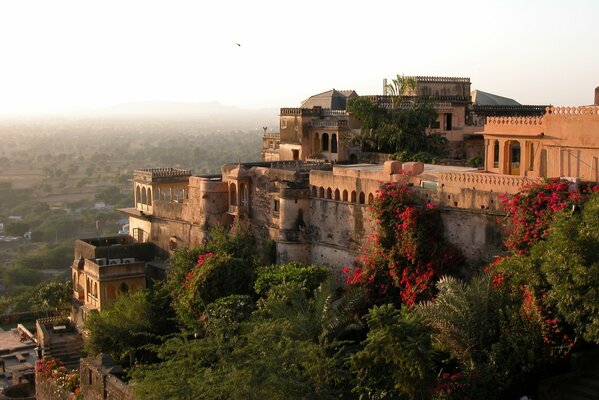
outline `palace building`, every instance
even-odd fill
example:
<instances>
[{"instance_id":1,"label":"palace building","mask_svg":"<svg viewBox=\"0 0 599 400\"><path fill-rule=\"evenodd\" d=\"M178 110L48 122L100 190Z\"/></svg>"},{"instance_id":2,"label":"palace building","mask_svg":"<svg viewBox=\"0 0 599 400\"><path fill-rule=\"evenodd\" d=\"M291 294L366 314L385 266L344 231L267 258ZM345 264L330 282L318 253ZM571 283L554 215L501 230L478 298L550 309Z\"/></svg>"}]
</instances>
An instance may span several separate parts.
<instances>
[{"instance_id":1,"label":"palace building","mask_svg":"<svg viewBox=\"0 0 599 400\"><path fill-rule=\"evenodd\" d=\"M346 135L361 126L345 109L348 99L359 96L353 91L329 91L310 97L297 108L281 108L279 133L264 132L263 161L225 164L218 175L193 175L191 170L176 168L153 168L136 170L133 177L134 207L121 210L129 216L129 236L76 241L72 271L75 302L74 317L81 322L90 311L106 308L121 293L146 287L153 277L163 277L167 268L163 262L175 249L202 244L215 224L230 225L236 217L248 218L255 233L276 243L277 262L299 261L337 268L350 265L368 243L368 236L377 229L369 208L383 182L406 182L423 203L432 203L440 207L447 239L458 246L472 265L481 264L502 251L500 195L514 192L547 176L573 180L599 181L599 98L590 106L565 108L561 107L521 106L512 100L482 92L470 96L470 79L416 77L417 87L407 96L432 96L439 114L438 124L430 130L443 133L461 154L480 151L485 163L484 168L431 165L414 162L389 161L384 155L365 154L347 144ZM368 98L384 106L392 99L384 94ZM468 140L479 144L470 146Z\"/></svg>"}]
</instances>

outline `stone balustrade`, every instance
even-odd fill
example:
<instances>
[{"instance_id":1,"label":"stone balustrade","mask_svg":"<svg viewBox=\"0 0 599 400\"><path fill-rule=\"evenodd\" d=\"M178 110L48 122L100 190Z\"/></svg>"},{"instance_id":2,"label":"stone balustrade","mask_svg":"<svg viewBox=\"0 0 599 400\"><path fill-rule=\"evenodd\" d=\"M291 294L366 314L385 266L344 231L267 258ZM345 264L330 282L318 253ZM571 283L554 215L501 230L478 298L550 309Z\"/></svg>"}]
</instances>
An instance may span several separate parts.
<instances>
[{"instance_id":1,"label":"stone balustrade","mask_svg":"<svg viewBox=\"0 0 599 400\"><path fill-rule=\"evenodd\" d=\"M499 175L484 173L450 172L443 172L438 175L438 185L468 188L469 187L475 187L481 190L486 190L498 192L516 193L524 187L541 182L542 178L534 178L506 175Z\"/></svg>"},{"instance_id":2,"label":"stone balustrade","mask_svg":"<svg viewBox=\"0 0 599 400\"><path fill-rule=\"evenodd\" d=\"M513 117L487 117L486 125L542 125L544 121L542 117L535 116L529 117Z\"/></svg>"},{"instance_id":3,"label":"stone balustrade","mask_svg":"<svg viewBox=\"0 0 599 400\"><path fill-rule=\"evenodd\" d=\"M347 128L348 126L348 121L346 120L314 120L310 122L310 126L313 128Z\"/></svg>"},{"instance_id":4,"label":"stone balustrade","mask_svg":"<svg viewBox=\"0 0 599 400\"><path fill-rule=\"evenodd\" d=\"M595 116L599 115L599 106L581 106L577 107L546 107L546 113L552 115L595 115Z\"/></svg>"}]
</instances>

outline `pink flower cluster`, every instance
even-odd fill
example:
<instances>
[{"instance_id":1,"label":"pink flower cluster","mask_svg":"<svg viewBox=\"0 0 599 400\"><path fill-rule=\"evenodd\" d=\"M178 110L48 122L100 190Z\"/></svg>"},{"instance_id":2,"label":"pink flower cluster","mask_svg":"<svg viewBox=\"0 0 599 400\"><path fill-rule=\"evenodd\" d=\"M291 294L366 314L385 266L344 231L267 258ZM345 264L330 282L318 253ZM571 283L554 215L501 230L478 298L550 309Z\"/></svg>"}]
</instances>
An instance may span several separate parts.
<instances>
[{"instance_id":1,"label":"pink flower cluster","mask_svg":"<svg viewBox=\"0 0 599 400\"><path fill-rule=\"evenodd\" d=\"M342 270L347 275L346 283L353 285L359 284L367 286L375 297L383 296L391 289L395 290L403 303L412 306L418 301L431 299L434 294L434 285L439 276L446 273L463 261L456 249L443 241L441 220L435 206L428 204L423 207L417 206L405 183L390 183L382 186L373 205L373 211L379 225L379 234L371 236L368 248L364 249L365 255L355 260L357 266L351 271L347 267Z\"/></svg>"},{"instance_id":2,"label":"pink flower cluster","mask_svg":"<svg viewBox=\"0 0 599 400\"><path fill-rule=\"evenodd\" d=\"M511 230L505 242L507 248L518 254L527 254L533 244L546 238L549 226L556 212L575 206L579 206L588 198L591 191L599 191L599 186L591 186L585 183L579 183L577 189L571 189L571 182L554 178L542 184L536 184L526 187L519 193L512 196L503 196L501 200L511 225Z\"/></svg>"}]
</instances>

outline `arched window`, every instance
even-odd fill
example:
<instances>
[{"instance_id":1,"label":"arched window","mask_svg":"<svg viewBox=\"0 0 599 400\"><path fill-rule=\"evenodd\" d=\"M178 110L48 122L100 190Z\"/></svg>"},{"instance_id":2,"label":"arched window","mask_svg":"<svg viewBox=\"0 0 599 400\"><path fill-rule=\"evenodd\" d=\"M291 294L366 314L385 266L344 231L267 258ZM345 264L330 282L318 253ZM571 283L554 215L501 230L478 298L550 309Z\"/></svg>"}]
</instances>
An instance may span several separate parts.
<instances>
[{"instance_id":1,"label":"arched window","mask_svg":"<svg viewBox=\"0 0 599 400\"><path fill-rule=\"evenodd\" d=\"M340 200L340 193L339 189L336 189L334 193L334 199L338 201Z\"/></svg>"},{"instance_id":2,"label":"arched window","mask_svg":"<svg viewBox=\"0 0 599 400\"><path fill-rule=\"evenodd\" d=\"M342 200L346 202L348 201L348 192L349 191L345 190L344 189L343 194Z\"/></svg>"},{"instance_id":3,"label":"arched window","mask_svg":"<svg viewBox=\"0 0 599 400\"><path fill-rule=\"evenodd\" d=\"M356 203L356 193L357 192L353 191L351 193L351 201L352 203Z\"/></svg>"},{"instance_id":4,"label":"arched window","mask_svg":"<svg viewBox=\"0 0 599 400\"><path fill-rule=\"evenodd\" d=\"M326 198L328 199L332 199L332 190L329 186L329 188L327 188L326 194Z\"/></svg>"},{"instance_id":5,"label":"arched window","mask_svg":"<svg viewBox=\"0 0 599 400\"><path fill-rule=\"evenodd\" d=\"M94 282L93 289L93 293L94 297L98 297L98 286L97 282Z\"/></svg>"},{"instance_id":6,"label":"arched window","mask_svg":"<svg viewBox=\"0 0 599 400\"><path fill-rule=\"evenodd\" d=\"M318 133L315 133L314 137L313 146L313 153L319 153L321 152L320 145L320 138Z\"/></svg>"},{"instance_id":7,"label":"arched window","mask_svg":"<svg viewBox=\"0 0 599 400\"><path fill-rule=\"evenodd\" d=\"M369 193L368 198L368 203L369 205L373 204L374 200L374 197L372 193Z\"/></svg>"},{"instance_id":8,"label":"arched window","mask_svg":"<svg viewBox=\"0 0 599 400\"><path fill-rule=\"evenodd\" d=\"M242 183L239 188L240 194L240 206L245 207L248 205L248 190L247 185Z\"/></svg>"},{"instance_id":9,"label":"arched window","mask_svg":"<svg viewBox=\"0 0 599 400\"><path fill-rule=\"evenodd\" d=\"M358 163L358 159L357 155L353 154L351 154L349 160L351 165L352 164L356 164Z\"/></svg>"},{"instance_id":10,"label":"arched window","mask_svg":"<svg viewBox=\"0 0 599 400\"><path fill-rule=\"evenodd\" d=\"M497 140L496 139L494 143L493 158L493 168L498 168L499 166L499 156L500 152L499 145L499 141Z\"/></svg>"},{"instance_id":11,"label":"arched window","mask_svg":"<svg viewBox=\"0 0 599 400\"><path fill-rule=\"evenodd\" d=\"M136 203L141 203L141 192L139 184L136 188Z\"/></svg>"},{"instance_id":12,"label":"arched window","mask_svg":"<svg viewBox=\"0 0 599 400\"><path fill-rule=\"evenodd\" d=\"M324 198L324 189L323 187L319 187L318 193L318 197L320 198Z\"/></svg>"},{"instance_id":13,"label":"arched window","mask_svg":"<svg viewBox=\"0 0 599 400\"><path fill-rule=\"evenodd\" d=\"M237 199L236 184L234 183L230 183L229 190L229 197L230 205L236 206L237 204Z\"/></svg>"},{"instance_id":14,"label":"arched window","mask_svg":"<svg viewBox=\"0 0 599 400\"><path fill-rule=\"evenodd\" d=\"M331 143L331 153L337 154L336 153L338 152L337 147L337 136L336 134L332 134Z\"/></svg>"},{"instance_id":15,"label":"arched window","mask_svg":"<svg viewBox=\"0 0 599 400\"><path fill-rule=\"evenodd\" d=\"M126 293L130 290L129 289L128 285L124 282L120 284L119 291L122 293Z\"/></svg>"},{"instance_id":16,"label":"arched window","mask_svg":"<svg viewBox=\"0 0 599 400\"><path fill-rule=\"evenodd\" d=\"M359 199L359 204L365 204L365 196L364 192L360 192Z\"/></svg>"},{"instance_id":17,"label":"arched window","mask_svg":"<svg viewBox=\"0 0 599 400\"><path fill-rule=\"evenodd\" d=\"M150 188L148 188L148 195L147 193L148 199L147 199L148 201L148 205L151 206L152 204L152 189Z\"/></svg>"},{"instance_id":18,"label":"arched window","mask_svg":"<svg viewBox=\"0 0 599 400\"><path fill-rule=\"evenodd\" d=\"M323 133L322 136L322 151L329 151L329 137L328 133Z\"/></svg>"},{"instance_id":19,"label":"arched window","mask_svg":"<svg viewBox=\"0 0 599 400\"><path fill-rule=\"evenodd\" d=\"M317 197L317 190L316 186L312 186L312 197L315 198Z\"/></svg>"},{"instance_id":20,"label":"arched window","mask_svg":"<svg viewBox=\"0 0 599 400\"><path fill-rule=\"evenodd\" d=\"M145 186L141 191L141 203L145 205L147 204L147 194Z\"/></svg>"}]
</instances>

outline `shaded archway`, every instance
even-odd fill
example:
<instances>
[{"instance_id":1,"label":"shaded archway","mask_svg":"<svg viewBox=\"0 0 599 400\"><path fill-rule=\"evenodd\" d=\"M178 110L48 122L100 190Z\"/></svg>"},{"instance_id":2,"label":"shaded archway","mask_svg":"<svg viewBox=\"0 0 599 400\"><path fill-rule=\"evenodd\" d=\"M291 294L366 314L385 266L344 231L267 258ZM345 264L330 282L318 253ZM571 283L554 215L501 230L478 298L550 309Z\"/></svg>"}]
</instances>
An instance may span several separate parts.
<instances>
[{"instance_id":1,"label":"shaded archway","mask_svg":"<svg viewBox=\"0 0 599 400\"><path fill-rule=\"evenodd\" d=\"M520 169L521 149L519 141L508 141L506 146L507 152L507 170L509 175L520 175Z\"/></svg>"},{"instance_id":2,"label":"shaded archway","mask_svg":"<svg viewBox=\"0 0 599 400\"><path fill-rule=\"evenodd\" d=\"M328 133L323 133L322 136L322 145L321 147L323 152L328 151L329 151L329 137Z\"/></svg>"},{"instance_id":3,"label":"shaded archway","mask_svg":"<svg viewBox=\"0 0 599 400\"><path fill-rule=\"evenodd\" d=\"M352 191L351 194L351 201L352 203L356 203L356 191Z\"/></svg>"},{"instance_id":4,"label":"shaded archway","mask_svg":"<svg viewBox=\"0 0 599 400\"><path fill-rule=\"evenodd\" d=\"M374 203L374 195L371 193L369 193L368 198L368 204L370 205Z\"/></svg>"},{"instance_id":5,"label":"shaded archway","mask_svg":"<svg viewBox=\"0 0 599 400\"><path fill-rule=\"evenodd\" d=\"M342 200L346 202L348 201L348 192L349 191L345 190L344 189L343 194Z\"/></svg>"},{"instance_id":6,"label":"shaded archway","mask_svg":"<svg viewBox=\"0 0 599 400\"><path fill-rule=\"evenodd\" d=\"M499 153L500 155L499 141L497 140L494 141L493 152L493 168L498 168L499 166Z\"/></svg>"},{"instance_id":7,"label":"shaded archway","mask_svg":"<svg viewBox=\"0 0 599 400\"><path fill-rule=\"evenodd\" d=\"M329 186L329 188L327 188L326 194L326 198L328 199L332 199L332 190Z\"/></svg>"},{"instance_id":8,"label":"shaded archway","mask_svg":"<svg viewBox=\"0 0 599 400\"><path fill-rule=\"evenodd\" d=\"M336 189L334 193L334 199L338 201L340 200L340 193L339 189Z\"/></svg>"},{"instance_id":9,"label":"shaded archway","mask_svg":"<svg viewBox=\"0 0 599 400\"><path fill-rule=\"evenodd\" d=\"M319 187L318 196L320 198L324 198L324 189L323 187Z\"/></svg>"},{"instance_id":10,"label":"shaded archway","mask_svg":"<svg viewBox=\"0 0 599 400\"><path fill-rule=\"evenodd\" d=\"M365 204L365 196L364 192L360 192L359 197L359 204Z\"/></svg>"},{"instance_id":11,"label":"shaded archway","mask_svg":"<svg viewBox=\"0 0 599 400\"><path fill-rule=\"evenodd\" d=\"M234 183L230 183L229 190L229 204L233 206L236 206L237 204L237 199L236 184Z\"/></svg>"}]
</instances>

